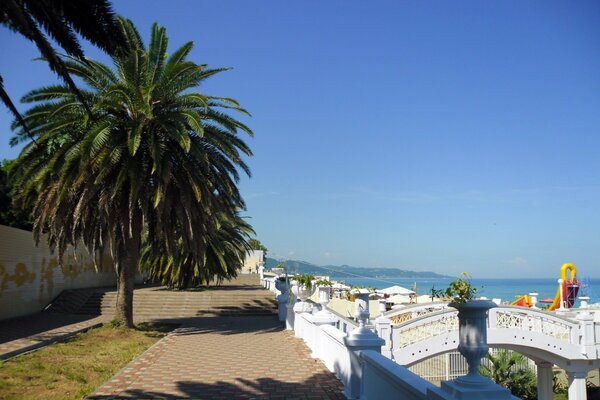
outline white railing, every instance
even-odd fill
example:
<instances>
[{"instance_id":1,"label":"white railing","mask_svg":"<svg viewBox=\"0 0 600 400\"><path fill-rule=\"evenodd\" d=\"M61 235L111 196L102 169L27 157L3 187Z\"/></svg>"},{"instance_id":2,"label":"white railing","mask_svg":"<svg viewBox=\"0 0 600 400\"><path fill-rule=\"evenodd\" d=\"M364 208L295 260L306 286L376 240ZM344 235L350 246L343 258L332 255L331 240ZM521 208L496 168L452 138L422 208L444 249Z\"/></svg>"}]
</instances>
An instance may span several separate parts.
<instances>
[{"instance_id":1,"label":"white railing","mask_svg":"<svg viewBox=\"0 0 600 400\"><path fill-rule=\"evenodd\" d=\"M572 343L576 339L579 327L578 323L562 317L539 310L527 309L521 307L511 306L504 306L490 310L489 319L489 327L497 329L513 329L540 333L554 338L557 340Z\"/></svg>"},{"instance_id":2,"label":"white railing","mask_svg":"<svg viewBox=\"0 0 600 400\"><path fill-rule=\"evenodd\" d=\"M425 315L443 310L450 308L449 307L447 302L433 302L431 303L417 304L391 310L384 313L385 317L391 320L393 324L397 325Z\"/></svg>"},{"instance_id":3,"label":"white railing","mask_svg":"<svg viewBox=\"0 0 600 400\"><path fill-rule=\"evenodd\" d=\"M361 398L370 399L407 399L424 400L428 399L429 392L435 389L434 385L407 369L386 358L376 351L368 350L359 352L362 363L362 376L363 386L361 394Z\"/></svg>"},{"instance_id":4,"label":"white railing","mask_svg":"<svg viewBox=\"0 0 600 400\"><path fill-rule=\"evenodd\" d=\"M490 346L527 347L530 351L522 354L532 357L538 357L540 353L549 351L563 359L600 359L600 345L598 338L600 330L593 322L593 317L581 318L582 312L572 313L572 319L535 309L529 309L513 306L500 306L489 310L488 319L488 337ZM403 318L404 322L392 325L391 336L391 353L395 361L403 365L411 366L425 359L456 349L458 342L458 312L453 308L433 310L425 307L415 308L411 311L407 309L405 313L391 316Z\"/></svg>"},{"instance_id":5,"label":"white railing","mask_svg":"<svg viewBox=\"0 0 600 400\"><path fill-rule=\"evenodd\" d=\"M392 329L392 342L394 348L402 348L446 333L458 331L458 320L457 316L458 312L454 309L447 309L445 310L429 313L410 320Z\"/></svg>"},{"instance_id":6,"label":"white railing","mask_svg":"<svg viewBox=\"0 0 600 400\"><path fill-rule=\"evenodd\" d=\"M408 367L409 370L434 384L439 384L441 381L455 379L468 373L468 365L465 359L459 352L455 350L428 359ZM522 361L516 364L514 368L519 369L529 369L536 372L537 368L535 362L528 358L524 357ZM490 348L489 353L496 356L501 349ZM481 363L489 366L489 361L485 357Z\"/></svg>"},{"instance_id":7,"label":"white railing","mask_svg":"<svg viewBox=\"0 0 600 400\"><path fill-rule=\"evenodd\" d=\"M464 398L464 393L445 394L440 398L440 391L435 385L380 353L388 345L377 336L374 329L357 328L357 323L334 313L325 314L319 313L321 305L311 302L313 312L302 312L311 307L299 307L293 312L291 305L285 309L294 316L286 315L286 326L294 331L294 335L302 339L312 352L312 356L321 360L326 367L338 377L344 386L344 395L350 399L373 399L386 398L423 400ZM372 321L379 332L391 332L389 320L383 318ZM442 319L448 317L444 312L437 311ZM408 325L415 325L417 319L409 321ZM420 318L431 318L434 313Z\"/></svg>"}]
</instances>

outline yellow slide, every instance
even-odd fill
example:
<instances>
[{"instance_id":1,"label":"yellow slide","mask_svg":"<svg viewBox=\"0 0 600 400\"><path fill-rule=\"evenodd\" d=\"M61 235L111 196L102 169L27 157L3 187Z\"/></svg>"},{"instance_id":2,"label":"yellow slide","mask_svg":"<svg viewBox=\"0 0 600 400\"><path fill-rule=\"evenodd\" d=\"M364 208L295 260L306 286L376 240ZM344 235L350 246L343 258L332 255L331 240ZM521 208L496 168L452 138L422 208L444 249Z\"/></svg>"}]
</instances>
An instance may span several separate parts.
<instances>
[{"instance_id":1,"label":"yellow slide","mask_svg":"<svg viewBox=\"0 0 600 400\"><path fill-rule=\"evenodd\" d=\"M553 310L560 308L561 294L562 290L562 297L563 301L567 301L567 292L566 288L568 282L574 282L576 274L576 269L574 265L570 263L566 263L561 266L561 278L563 282L558 288L554 300L550 306L548 310ZM570 274L569 273L570 279L567 279L567 270L569 270Z\"/></svg>"}]
</instances>

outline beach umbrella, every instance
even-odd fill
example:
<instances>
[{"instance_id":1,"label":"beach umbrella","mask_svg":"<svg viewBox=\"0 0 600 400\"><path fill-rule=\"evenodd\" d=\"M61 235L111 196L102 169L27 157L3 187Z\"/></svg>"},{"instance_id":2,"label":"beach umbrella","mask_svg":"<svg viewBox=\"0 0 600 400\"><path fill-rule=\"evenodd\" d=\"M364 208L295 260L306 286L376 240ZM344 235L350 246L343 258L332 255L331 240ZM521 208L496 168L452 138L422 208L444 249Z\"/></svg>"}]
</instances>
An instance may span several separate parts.
<instances>
[{"instance_id":1,"label":"beach umbrella","mask_svg":"<svg viewBox=\"0 0 600 400\"><path fill-rule=\"evenodd\" d=\"M392 295L407 295L414 294L414 290L413 292L412 290L396 285L390 287L379 290L378 289L378 293L386 294L391 296Z\"/></svg>"},{"instance_id":2,"label":"beach umbrella","mask_svg":"<svg viewBox=\"0 0 600 400\"><path fill-rule=\"evenodd\" d=\"M342 283L335 283L331 285L333 289L348 290L350 289L350 286L348 286Z\"/></svg>"}]
</instances>

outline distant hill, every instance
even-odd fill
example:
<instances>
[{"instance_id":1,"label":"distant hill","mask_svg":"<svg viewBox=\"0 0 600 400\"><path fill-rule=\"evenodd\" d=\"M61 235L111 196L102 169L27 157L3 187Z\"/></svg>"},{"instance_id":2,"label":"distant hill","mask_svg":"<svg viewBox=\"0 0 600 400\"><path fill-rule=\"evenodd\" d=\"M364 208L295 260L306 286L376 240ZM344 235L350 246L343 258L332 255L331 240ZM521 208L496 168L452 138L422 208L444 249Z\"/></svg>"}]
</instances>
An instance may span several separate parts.
<instances>
[{"instance_id":1,"label":"distant hill","mask_svg":"<svg viewBox=\"0 0 600 400\"><path fill-rule=\"evenodd\" d=\"M377 267L373 268L365 267L357 267L345 265L337 266L325 265L327 266L320 266L307 262L295 260L285 260L283 262L289 273L321 275L327 275L333 278L341 278L354 276L356 275L375 278L392 277L417 278L447 278L450 276L442 275L428 271L423 272L406 270L395 268L387 268ZM277 265L280 261L267 257L265 261L265 267L269 269Z\"/></svg>"}]
</instances>

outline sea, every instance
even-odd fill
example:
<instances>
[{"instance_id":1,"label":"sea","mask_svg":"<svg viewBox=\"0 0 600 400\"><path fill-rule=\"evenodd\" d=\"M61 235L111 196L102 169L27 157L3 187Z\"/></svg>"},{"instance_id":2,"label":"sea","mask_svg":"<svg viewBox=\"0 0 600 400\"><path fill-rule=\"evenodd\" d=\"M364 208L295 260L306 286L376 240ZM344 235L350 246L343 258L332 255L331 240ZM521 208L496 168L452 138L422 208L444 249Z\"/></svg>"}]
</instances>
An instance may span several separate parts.
<instances>
[{"instance_id":1,"label":"sea","mask_svg":"<svg viewBox=\"0 0 600 400\"><path fill-rule=\"evenodd\" d=\"M479 279L473 278L469 281L477 290L477 297L484 296L490 299L499 298L504 302L512 302L520 295L524 295L534 292L539 293L538 299L549 298L554 298L558 287L557 278L531 279L519 279L515 278L505 279ZM416 286L417 295L430 294L432 288L437 290L447 288L449 283L455 278L417 278L395 277L374 278L360 277L352 277L336 278L332 277L332 280L343 282L347 285L381 289L394 285L412 289ZM590 297L590 304L600 303L600 278L580 278L580 295L585 294Z\"/></svg>"}]
</instances>

